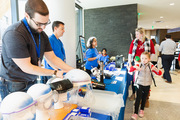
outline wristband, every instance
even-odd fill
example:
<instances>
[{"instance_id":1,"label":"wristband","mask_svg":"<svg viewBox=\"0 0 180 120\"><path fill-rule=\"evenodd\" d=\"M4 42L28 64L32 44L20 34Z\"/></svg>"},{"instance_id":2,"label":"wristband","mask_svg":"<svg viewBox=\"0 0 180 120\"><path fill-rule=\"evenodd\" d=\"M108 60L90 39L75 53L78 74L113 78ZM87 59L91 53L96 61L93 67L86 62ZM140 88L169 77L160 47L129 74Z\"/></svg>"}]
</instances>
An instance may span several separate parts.
<instances>
[{"instance_id":1,"label":"wristband","mask_svg":"<svg viewBox=\"0 0 180 120\"><path fill-rule=\"evenodd\" d=\"M56 77L57 71L58 70L54 70L53 76L54 74Z\"/></svg>"}]
</instances>

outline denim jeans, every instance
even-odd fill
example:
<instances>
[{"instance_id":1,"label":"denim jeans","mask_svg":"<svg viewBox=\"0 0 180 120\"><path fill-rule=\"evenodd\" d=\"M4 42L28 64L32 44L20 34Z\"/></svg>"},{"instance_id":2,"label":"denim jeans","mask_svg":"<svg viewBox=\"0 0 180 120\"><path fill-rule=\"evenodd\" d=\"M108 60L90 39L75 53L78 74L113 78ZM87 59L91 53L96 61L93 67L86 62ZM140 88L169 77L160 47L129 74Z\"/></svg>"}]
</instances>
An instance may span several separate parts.
<instances>
[{"instance_id":1,"label":"denim jeans","mask_svg":"<svg viewBox=\"0 0 180 120\"><path fill-rule=\"evenodd\" d=\"M42 76L40 77L41 79L40 83L42 83L46 84L49 79L53 77L51 76Z\"/></svg>"},{"instance_id":2,"label":"denim jeans","mask_svg":"<svg viewBox=\"0 0 180 120\"><path fill-rule=\"evenodd\" d=\"M24 82L26 81L22 82L15 82L3 79L4 78L1 78L0 83L0 90L1 100L3 100L8 94L18 91L26 92L28 89L30 87L37 82L36 80L32 81Z\"/></svg>"}]
</instances>

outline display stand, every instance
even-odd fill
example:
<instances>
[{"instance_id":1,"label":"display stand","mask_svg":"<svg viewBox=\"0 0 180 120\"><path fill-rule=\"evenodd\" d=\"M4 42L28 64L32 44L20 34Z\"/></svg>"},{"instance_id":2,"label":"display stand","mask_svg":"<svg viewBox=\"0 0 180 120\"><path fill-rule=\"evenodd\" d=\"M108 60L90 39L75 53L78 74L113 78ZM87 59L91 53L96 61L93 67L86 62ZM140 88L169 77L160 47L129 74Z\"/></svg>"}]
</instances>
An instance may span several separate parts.
<instances>
[{"instance_id":1,"label":"display stand","mask_svg":"<svg viewBox=\"0 0 180 120\"><path fill-rule=\"evenodd\" d=\"M79 36L78 45L77 43L76 54L78 50L79 47L80 51L80 55L78 56L77 54L76 56L77 68L81 68L80 69L84 67L85 59L86 47L85 42L85 38L83 36Z\"/></svg>"}]
</instances>

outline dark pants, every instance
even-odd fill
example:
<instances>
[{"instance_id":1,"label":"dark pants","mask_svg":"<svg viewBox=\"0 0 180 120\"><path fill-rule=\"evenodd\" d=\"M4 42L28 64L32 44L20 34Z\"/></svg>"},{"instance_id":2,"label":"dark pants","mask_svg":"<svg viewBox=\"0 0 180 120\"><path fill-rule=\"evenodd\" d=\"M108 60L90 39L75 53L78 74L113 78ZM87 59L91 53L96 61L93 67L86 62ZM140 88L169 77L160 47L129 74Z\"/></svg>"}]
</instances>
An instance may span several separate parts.
<instances>
[{"instance_id":1,"label":"dark pants","mask_svg":"<svg viewBox=\"0 0 180 120\"><path fill-rule=\"evenodd\" d=\"M40 83L42 83L46 84L49 79L53 77L51 76L42 76L40 77L41 79Z\"/></svg>"},{"instance_id":2,"label":"dark pants","mask_svg":"<svg viewBox=\"0 0 180 120\"><path fill-rule=\"evenodd\" d=\"M132 93L135 94L136 88L135 90L134 81L132 79Z\"/></svg>"},{"instance_id":3,"label":"dark pants","mask_svg":"<svg viewBox=\"0 0 180 120\"><path fill-rule=\"evenodd\" d=\"M148 96L150 88L150 86L145 86L139 85L139 88L137 88L137 95L135 103L135 112L133 113L138 114L139 109L140 101L142 101L141 104L140 110L144 110L145 105L147 96Z\"/></svg>"},{"instance_id":4,"label":"dark pants","mask_svg":"<svg viewBox=\"0 0 180 120\"><path fill-rule=\"evenodd\" d=\"M129 78L131 82L132 80L132 87L131 85L132 89L132 93L135 94L136 89L135 88L133 78L134 80L134 73L133 71L133 75L127 74L129 75L128 80ZM130 64L132 64L133 67L134 65L134 61Z\"/></svg>"},{"instance_id":5,"label":"dark pants","mask_svg":"<svg viewBox=\"0 0 180 120\"><path fill-rule=\"evenodd\" d=\"M172 64L172 62L174 59L174 55L162 55L162 64L164 69L163 78L165 78L167 81L172 82L171 77L169 72Z\"/></svg>"},{"instance_id":6,"label":"dark pants","mask_svg":"<svg viewBox=\"0 0 180 120\"><path fill-rule=\"evenodd\" d=\"M151 61L152 64L155 65L157 64L157 61Z\"/></svg>"},{"instance_id":7,"label":"dark pants","mask_svg":"<svg viewBox=\"0 0 180 120\"><path fill-rule=\"evenodd\" d=\"M1 77L0 84L0 89L1 99L3 100L8 94L18 91L26 92L29 88L30 87L38 82L37 81L37 80L32 81L28 81L27 83L27 81L21 82L6 80L2 78Z\"/></svg>"}]
</instances>

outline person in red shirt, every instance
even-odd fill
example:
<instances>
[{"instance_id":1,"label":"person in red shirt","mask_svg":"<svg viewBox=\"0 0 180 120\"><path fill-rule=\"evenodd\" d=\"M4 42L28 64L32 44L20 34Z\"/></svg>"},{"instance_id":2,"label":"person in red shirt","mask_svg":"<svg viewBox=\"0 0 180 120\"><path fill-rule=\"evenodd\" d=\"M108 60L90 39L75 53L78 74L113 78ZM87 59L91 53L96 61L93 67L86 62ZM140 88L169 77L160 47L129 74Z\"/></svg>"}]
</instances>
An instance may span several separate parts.
<instances>
[{"instance_id":1,"label":"person in red shirt","mask_svg":"<svg viewBox=\"0 0 180 120\"><path fill-rule=\"evenodd\" d=\"M178 58L179 66L180 68L180 52ZM180 70L178 71L179 73L180 71Z\"/></svg>"},{"instance_id":2,"label":"person in red shirt","mask_svg":"<svg viewBox=\"0 0 180 120\"><path fill-rule=\"evenodd\" d=\"M128 67L132 67L130 66L134 65L134 60L135 56L139 56L139 58L141 54L146 51L147 52L149 52L149 54L155 54L155 50L154 45L152 41L153 40L148 40L145 35L145 30L142 28L137 28L135 31L136 37L131 43L128 56ZM131 80L132 82L132 94L130 98L130 100L135 100L135 89L133 80ZM129 77L132 78L134 77ZM148 100L147 101L148 103Z\"/></svg>"}]
</instances>

